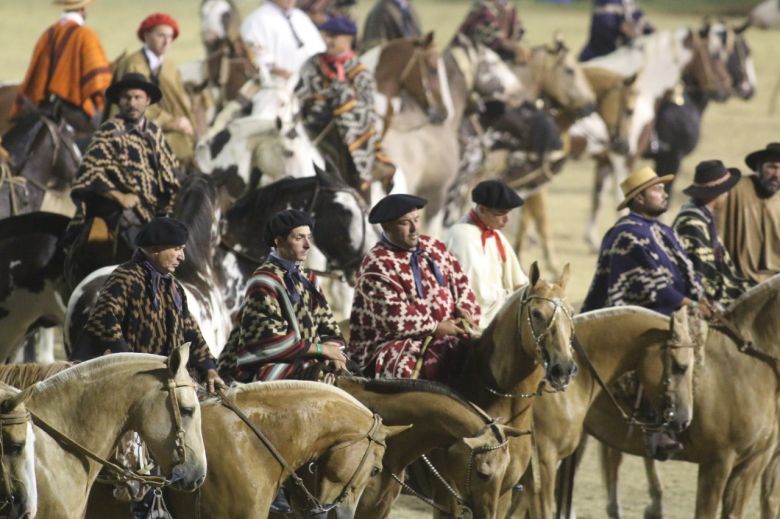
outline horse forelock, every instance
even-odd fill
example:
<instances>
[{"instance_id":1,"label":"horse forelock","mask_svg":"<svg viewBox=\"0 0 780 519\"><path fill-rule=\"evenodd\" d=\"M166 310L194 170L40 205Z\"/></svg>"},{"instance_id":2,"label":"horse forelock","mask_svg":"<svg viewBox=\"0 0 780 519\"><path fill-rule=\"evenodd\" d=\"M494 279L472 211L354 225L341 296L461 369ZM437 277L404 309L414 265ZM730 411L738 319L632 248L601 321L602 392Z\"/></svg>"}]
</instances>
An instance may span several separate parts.
<instances>
[{"instance_id":1,"label":"horse forelock","mask_svg":"<svg viewBox=\"0 0 780 519\"><path fill-rule=\"evenodd\" d=\"M117 367L121 367L128 372L141 369L167 369L166 358L162 356L142 353L116 353L95 358L72 366L38 383L35 387L35 392L39 393L52 388L73 383L82 383L86 380L94 379L106 375L105 371L109 371L108 375L116 376Z\"/></svg>"},{"instance_id":2,"label":"horse forelock","mask_svg":"<svg viewBox=\"0 0 780 519\"><path fill-rule=\"evenodd\" d=\"M234 397L240 394L251 392L254 393L266 393L276 391L308 391L331 395L337 398L346 400L370 416L374 414L362 403L346 391L334 386L317 382L297 380L282 380L267 382L262 381L233 386L229 389L227 393L229 397Z\"/></svg>"}]
</instances>

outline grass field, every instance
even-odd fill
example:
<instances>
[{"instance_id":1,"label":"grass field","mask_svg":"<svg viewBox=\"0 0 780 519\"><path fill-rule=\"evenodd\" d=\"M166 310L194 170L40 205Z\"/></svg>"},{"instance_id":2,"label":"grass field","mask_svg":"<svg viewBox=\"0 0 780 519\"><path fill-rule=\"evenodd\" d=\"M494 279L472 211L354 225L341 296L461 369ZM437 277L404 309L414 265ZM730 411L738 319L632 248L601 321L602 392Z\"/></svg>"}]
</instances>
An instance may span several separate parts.
<instances>
[{"instance_id":1,"label":"grass field","mask_svg":"<svg viewBox=\"0 0 780 519\"><path fill-rule=\"evenodd\" d=\"M695 164L700 160L718 158L745 171L743 159L748 152L763 147L767 142L780 140L780 124L777 117L768 113L769 94L780 74L776 51L780 37L778 33L750 31L748 35L759 78L757 97L748 102L733 100L721 105L712 104L705 115L700 146L685 161L676 188L681 189L690 182ZM560 259L571 262L573 277L568 293L576 306L584 298L595 263L595 256L589 253L581 237L589 206L589 191L592 179L592 166L589 162L569 163L550 188L554 234ZM197 0L96 0L90 12L88 23L100 33L109 57L115 57L125 49L134 49L140 46L134 35L138 23L146 14L162 9L171 13L181 23L182 33L172 50L172 57L180 62L201 57L202 49L198 41ZM29 0L25 2L0 0L0 79L17 80L23 77L35 40L59 13L45 0ZM565 7L521 1L518 5L530 43L543 43L550 40L554 31L561 30L572 49L578 52L586 38L589 22L588 6L580 3ZM677 519L694 517L695 467L689 464L670 462L661 465L662 479L666 485L666 518ZM581 519L604 517L604 498L594 448L591 448L577 481L575 502ZM413 0L420 12L424 26L435 30L440 46L446 43L468 8L468 3L461 0L434 1ZM698 25L699 16L680 12L683 6L692 5L698 13L709 5L700 0L690 3L659 0L646 2L649 18L660 29ZM621 491L626 518L640 518L647 500L641 461L635 458L624 463ZM538 247L530 246L522 251L521 261L527 266L541 254ZM424 517L411 509L416 507L402 507L392 515L397 519ZM615 212L605 210L599 223L605 231L615 218ZM255 0L237 0L243 12L247 12L260 3ZM371 5L368 1L360 0L358 10L361 19ZM673 216L683 199L678 193L669 216ZM758 517L755 497L747 517ZM717 5L750 5L740 0ZM674 7L674 14L663 8Z\"/></svg>"}]
</instances>

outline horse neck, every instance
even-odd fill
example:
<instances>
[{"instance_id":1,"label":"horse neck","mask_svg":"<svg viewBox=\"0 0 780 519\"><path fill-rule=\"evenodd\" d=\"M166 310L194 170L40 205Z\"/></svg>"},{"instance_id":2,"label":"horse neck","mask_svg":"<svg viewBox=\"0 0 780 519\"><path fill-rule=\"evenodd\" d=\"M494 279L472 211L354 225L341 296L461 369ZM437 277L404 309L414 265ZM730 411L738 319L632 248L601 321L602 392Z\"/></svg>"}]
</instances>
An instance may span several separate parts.
<instances>
[{"instance_id":1,"label":"horse neck","mask_svg":"<svg viewBox=\"0 0 780 519\"><path fill-rule=\"evenodd\" d=\"M454 115L453 120L458 128L459 127L464 115L470 91L468 89L467 79L464 72L460 68L456 60L453 56L453 52L452 48L448 48L444 53L443 57L447 79L450 91ZM472 62L472 67L477 67Z\"/></svg>"},{"instance_id":2,"label":"horse neck","mask_svg":"<svg viewBox=\"0 0 780 519\"><path fill-rule=\"evenodd\" d=\"M780 356L780 349L775 345L780 334L780 319L776 316L780 315L780 298L775 290L768 290L755 297L748 298L732 309L727 312L727 316L739 327L745 331L749 331L753 342L761 349L765 351L769 350L772 354Z\"/></svg>"},{"instance_id":3,"label":"horse neck","mask_svg":"<svg viewBox=\"0 0 780 519\"><path fill-rule=\"evenodd\" d=\"M523 87L522 92L525 100L533 100L539 97L541 86L541 75L539 71L540 65L537 64L536 51L533 51L531 61L525 65L511 67L513 71L516 74Z\"/></svg>"},{"instance_id":4,"label":"horse neck","mask_svg":"<svg viewBox=\"0 0 780 519\"><path fill-rule=\"evenodd\" d=\"M392 471L400 470L423 454L435 448L447 448L459 440L479 434L485 428L485 420L472 409L448 396L426 391L412 391L401 393L379 393L364 389L354 390L350 387L349 392L368 407L379 414L387 425L402 425L411 424L412 428L390 440L383 462Z\"/></svg>"}]
</instances>

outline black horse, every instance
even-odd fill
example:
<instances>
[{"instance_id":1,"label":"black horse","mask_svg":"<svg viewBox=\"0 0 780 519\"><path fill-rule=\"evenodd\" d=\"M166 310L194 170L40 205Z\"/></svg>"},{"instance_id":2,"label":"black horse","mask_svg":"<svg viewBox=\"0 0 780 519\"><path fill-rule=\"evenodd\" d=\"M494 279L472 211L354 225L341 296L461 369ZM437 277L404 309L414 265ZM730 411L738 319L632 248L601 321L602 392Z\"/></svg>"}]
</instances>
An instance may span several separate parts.
<instances>
[{"instance_id":1,"label":"black horse","mask_svg":"<svg viewBox=\"0 0 780 519\"><path fill-rule=\"evenodd\" d=\"M40 210L47 190L66 192L76 175L81 159L81 154L75 143L74 136L65 123L57 123L36 109L30 109L2 136L2 142L9 154L10 176L6 171L0 179L0 218L36 211Z\"/></svg>"}]
</instances>

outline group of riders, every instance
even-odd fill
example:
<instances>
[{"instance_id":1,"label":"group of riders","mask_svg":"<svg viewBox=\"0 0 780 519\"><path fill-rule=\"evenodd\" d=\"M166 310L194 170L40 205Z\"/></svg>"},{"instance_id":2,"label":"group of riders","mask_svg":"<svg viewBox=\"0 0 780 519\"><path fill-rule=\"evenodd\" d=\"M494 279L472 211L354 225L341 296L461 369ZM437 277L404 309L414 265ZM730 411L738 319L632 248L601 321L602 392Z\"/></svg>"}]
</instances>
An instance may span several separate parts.
<instances>
[{"instance_id":1,"label":"group of riders","mask_svg":"<svg viewBox=\"0 0 780 519\"><path fill-rule=\"evenodd\" d=\"M96 33L84 25L90 0L54 0L65 12L40 38L14 110L18 117L32 106L63 118L86 135L84 157L70 195L78 208L65 236L71 288L101 261L89 248L103 234L118 235L126 261L108 277L73 353L78 360L123 350L167 355L178 343L191 342L191 365L212 390L228 383L299 378L328 382L341 373L357 373L372 377L422 378L447 383L460 369L466 347L488 327L509 297L529 282L510 243L501 231L523 199L500 180L484 180L471 191L473 206L440 240L420 233L425 199L407 194L390 194L373 204L368 222L381 227L381 237L363 259L358 272L347 337L335 319L315 274L302 266L311 250L314 221L306 212L290 209L276 213L262 232L270 253L248 281L234 328L218 359L211 355L173 272L184 259L189 230L170 216L184 166L191 165L196 137L188 100L177 70L165 54L180 32L176 20L158 12L144 19L136 32L144 47L109 64ZM780 144L772 143L746 156L749 176L714 159L697 165L693 183L683 191L689 198L670 227L658 220L668 209L667 176L659 177L648 166L633 173L621 185L624 198L618 209L629 209L605 235L583 311L619 305L639 305L667 315L684 306L697 307L706 318L718 313L748 288L780 271ZM315 135L335 129L353 165L361 191L373 180L390 180L396 167L382 152L373 98L374 78L356 57L358 27L350 17L350 3L311 2L299 9L293 0L267 0L243 22L241 33L264 77L286 82L300 98L307 129ZM522 59L522 26L514 7L505 0L477 0L459 31L509 60ZM580 56L584 61L607 53L652 29L631 0L595 0L590 40ZM369 14L362 37L364 46L423 33L411 0L379 0ZM655 445L667 453L681 446L670 436Z\"/></svg>"}]
</instances>

